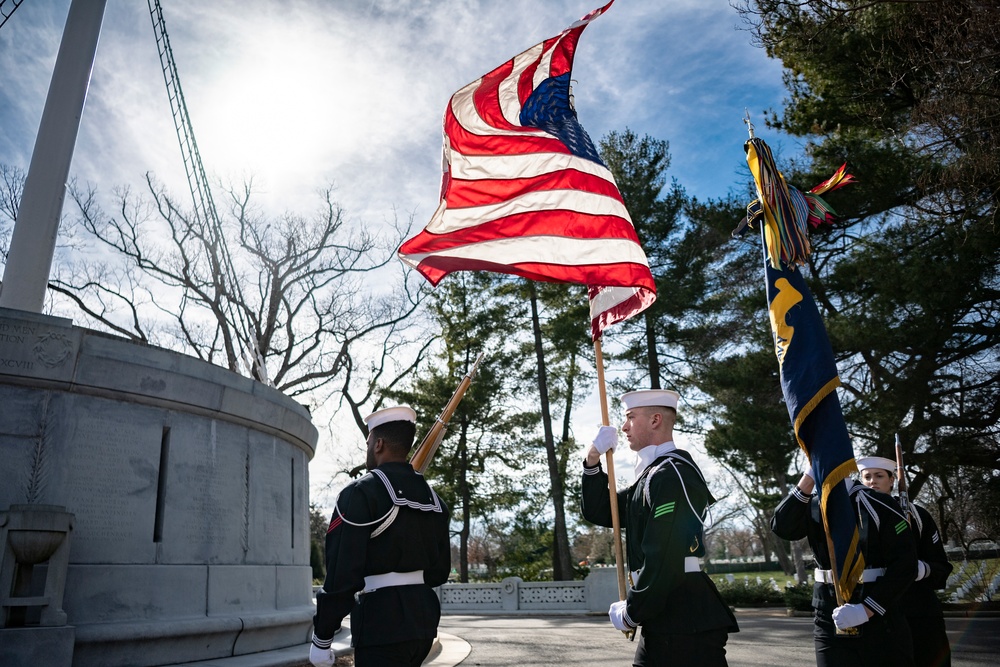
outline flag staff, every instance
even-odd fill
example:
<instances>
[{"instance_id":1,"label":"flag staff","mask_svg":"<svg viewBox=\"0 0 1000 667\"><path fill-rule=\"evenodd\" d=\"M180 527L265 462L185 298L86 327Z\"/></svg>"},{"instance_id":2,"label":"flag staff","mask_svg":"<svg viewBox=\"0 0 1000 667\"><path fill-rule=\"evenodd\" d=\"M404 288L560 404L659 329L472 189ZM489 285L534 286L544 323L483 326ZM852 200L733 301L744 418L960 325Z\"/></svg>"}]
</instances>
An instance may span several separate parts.
<instances>
[{"instance_id":1,"label":"flag staff","mask_svg":"<svg viewBox=\"0 0 1000 667\"><path fill-rule=\"evenodd\" d=\"M655 301L655 283L619 189L589 136L580 124L572 101L571 70L578 39L587 25L610 8L614 0L609 0L556 36L525 51L454 93L444 113L443 175L440 203L425 230L401 244L398 258L417 269L434 285L451 272L464 270L508 273L530 279L588 286L603 422L609 422L600 334L604 327L635 315ZM625 600L627 590L613 458L613 453L606 453L620 600Z\"/></svg>"},{"instance_id":2,"label":"flag staff","mask_svg":"<svg viewBox=\"0 0 1000 667\"><path fill-rule=\"evenodd\" d=\"M605 454L606 459L611 512L618 585L619 600L625 600L627 593L621 535L621 531L613 456L615 450L609 449ZM606 426L610 425L608 405L604 374L604 363L600 337L594 339L595 354L595 361L601 406L602 424Z\"/></svg>"},{"instance_id":3,"label":"flag staff","mask_svg":"<svg viewBox=\"0 0 1000 667\"><path fill-rule=\"evenodd\" d=\"M831 429L837 439L819 458L815 454L812 433L807 446L799 430L816 407L829 400L840 406L835 391L840 383L832 353L815 361L829 376L820 376L825 384L795 376L791 381L785 371L794 329L801 329L795 340L804 341L801 331L809 331L809 324L822 334L822 342L811 343L830 349L820 317L797 266L805 263L810 251L806 230L810 224L814 227L833 221L832 209L818 196L853 182L853 177L845 172L846 163L829 179L804 193L789 186L775 164L770 150L764 141L755 137L749 111L745 111L743 121L750 135L744 146L758 196L747 208L746 223L752 228L756 220L760 223L772 334L775 338L783 393L788 406L796 439L809 458L829 556L833 587L838 607L848 602L854 589L854 569L863 568L863 555L859 555L853 569L850 558L858 539L858 528L854 527L853 541L841 570L831 528L829 501L841 483L845 484L849 469L855 469L850 440L841 416L840 427ZM793 324L787 321L788 306L774 291L781 292L770 272L788 275L781 278L797 296L797 303L810 304ZM858 627L838 628L836 635L857 635ZM792 190L806 203L805 210L793 205ZM828 456L839 455L842 462L829 471ZM843 504L850 510L850 500L846 487ZM796 393L809 390L808 400L801 400ZM815 323L804 319L814 312ZM798 342L795 350L810 343ZM788 281L801 282L798 288ZM746 226L742 221L737 231Z\"/></svg>"},{"instance_id":4,"label":"flag staff","mask_svg":"<svg viewBox=\"0 0 1000 667\"><path fill-rule=\"evenodd\" d=\"M851 600L845 598L844 594L841 589L840 574L837 563L837 556L827 516L826 505L826 488L819 488L821 516L829 554L831 573L836 601L838 608ZM842 628L836 627L835 634L839 636L857 636L860 632L858 627ZM842 481L840 483L846 483Z\"/></svg>"},{"instance_id":5,"label":"flag staff","mask_svg":"<svg viewBox=\"0 0 1000 667\"><path fill-rule=\"evenodd\" d=\"M845 600L841 588L836 553L827 517L825 497L827 489L821 488L818 489L820 496L820 506L825 535L830 558L830 565L836 602L839 607L849 600ZM838 627L837 634L857 634L856 628L850 628L846 630L842 630ZM852 629L854 632L847 632Z\"/></svg>"}]
</instances>

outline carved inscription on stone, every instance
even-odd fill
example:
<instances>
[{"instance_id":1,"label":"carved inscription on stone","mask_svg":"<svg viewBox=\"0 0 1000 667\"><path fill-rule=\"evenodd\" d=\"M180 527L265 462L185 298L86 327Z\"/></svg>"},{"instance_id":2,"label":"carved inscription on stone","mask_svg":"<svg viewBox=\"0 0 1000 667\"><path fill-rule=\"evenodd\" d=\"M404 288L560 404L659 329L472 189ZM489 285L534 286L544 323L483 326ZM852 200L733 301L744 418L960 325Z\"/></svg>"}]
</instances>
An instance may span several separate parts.
<instances>
[{"instance_id":1,"label":"carved inscription on stone","mask_svg":"<svg viewBox=\"0 0 1000 667\"><path fill-rule=\"evenodd\" d=\"M23 375L49 377L58 376L71 371L78 343L78 333L69 328L50 326L40 322L0 316L0 373L15 375Z\"/></svg>"},{"instance_id":2,"label":"carved inscription on stone","mask_svg":"<svg viewBox=\"0 0 1000 667\"><path fill-rule=\"evenodd\" d=\"M4 318L0 320L0 371L9 373L24 372L30 372L36 362L30 353L32 346L36 343L38 325L16 320Z\"/></svg>"},{"instance_id":3,"label":"carved inscription on stone","mask_svg":"<svg viewBox=\"0 0 1000 667\"><path fill-rule=\"evenodd\" d=\"M33 344L37 335L38 325L22 321L4 318L0 320L0 343L8 344L25 345Z\"/></svg>"},{"instance_id":4,"label":"carved inscription on stone","mask_svg":"<svg viewBox=\"0 0 1000 667\"><path fill-rule=\"evenodd\" d=\"M251 543L265 562L274 562L290 552L292 539L291 504L291 473L292 462L288 446L282 441L273 437L265 440L258 438L252 443L251 456L251 515L250 531L252 536Z\"/></svg>"},{"instance_id":5,"label":"carved inscription on stone","mask_svg":"<svg viewBox=\"0 0 1000 667\"><path fill-rule=\"evenodd\" d=\"M215 420L183 423L173 430L171 439L170 468L167 473L164 548L172 561L199 558L211 563L232 563L241 561L244 553L242 536L246 492L246 438L244 429Z\"/></svg>"},{"instance_id":6,"label":"carved inscription on stone","mask_svg":"<svg viewBox=\"0 0 1000 667\"><path fill-rule=\"evenodd\" d=\"M128 560L134 555L125 553L128 549L152 541L153 515L155 508L156 465L151 459L158 456L157 443L153 443L150 430L135 423L99 414L79 416L72 444L63 451L66 461L66 502L77 517L74 533L74 550L94 551L93 556L114 554L113 560Z\"/></svg>"}]
</instances>

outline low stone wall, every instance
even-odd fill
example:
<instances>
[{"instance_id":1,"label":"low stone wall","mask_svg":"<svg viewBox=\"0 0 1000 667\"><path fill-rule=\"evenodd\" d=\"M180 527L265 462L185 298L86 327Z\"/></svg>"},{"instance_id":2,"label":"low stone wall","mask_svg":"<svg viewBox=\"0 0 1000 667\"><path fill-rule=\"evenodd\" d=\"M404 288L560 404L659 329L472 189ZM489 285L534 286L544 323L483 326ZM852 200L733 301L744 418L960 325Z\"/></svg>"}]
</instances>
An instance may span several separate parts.
<instances>
[{"instance_id":1,"label":"low stone wall","mask_svg":"<svg viewBox=\"0 0 1000 667\"><path fill-rule=\"evenodd\" d=\"M437 589L443 613L463 614L518 613L536 614L541 612L570 613L606 612L612 602L618 600L617 577L615 568L594 568L584 581L540 582L526 582L517 577L507 578L498 583L476 584L445 584Z\"/></svg>"}]
</instances>

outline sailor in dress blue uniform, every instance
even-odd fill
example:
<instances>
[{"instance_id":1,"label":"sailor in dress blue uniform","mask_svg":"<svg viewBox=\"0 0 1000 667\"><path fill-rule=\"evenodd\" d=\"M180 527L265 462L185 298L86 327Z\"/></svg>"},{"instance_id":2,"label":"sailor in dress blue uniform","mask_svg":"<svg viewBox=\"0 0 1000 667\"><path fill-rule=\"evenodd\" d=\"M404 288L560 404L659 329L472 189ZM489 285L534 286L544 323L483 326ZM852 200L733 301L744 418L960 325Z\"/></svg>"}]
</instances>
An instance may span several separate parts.
<instances>
[{"instance_id":1,"label":"sailor in dress blue uniform","mask_svg":"<svg viewBox=\"0 0 1000 667\"><path fill-rule=\"evenodd\" d=\"M449 510L421 475L406 460L414 440L416 415L410 407L400 406L380 410L367 417L367 474L340 491L326 538L327 573L323 588L318 594L310 661L317 667L327 667L335 662L330 646L345 616L350 613L355 666L419 666L432 648L440 616L440 603L433 588L446 582L450 572Z\"/></svg>"},{"instance_id":2,"label":"sailor in dress blue uniform","mask_svg":"<svg viewBox=\"0 0 1000 667\"><path fill-rule=\"evenodd\" d=\"M622 429L639 458L634 485L617 493L619 517L626 531L627 559L632 581L625 600L614 603L608 613L615 628L625 631L643 628L633 664L640 667L671 666L725 667L725 647L729 633L739 631L736 619L707 574L701 571L699 559L705 554L704 525L708 506L715 502L701 472L688 452L676 448L671 437L679 394L668 390L641 390L622 395L626 418ZM608 475L600 467L600 456L617 442L617 428L603 427L585 457L582 487L582 512L587 521L611 528L612 520Z\"/></svg>"}]
</instances>

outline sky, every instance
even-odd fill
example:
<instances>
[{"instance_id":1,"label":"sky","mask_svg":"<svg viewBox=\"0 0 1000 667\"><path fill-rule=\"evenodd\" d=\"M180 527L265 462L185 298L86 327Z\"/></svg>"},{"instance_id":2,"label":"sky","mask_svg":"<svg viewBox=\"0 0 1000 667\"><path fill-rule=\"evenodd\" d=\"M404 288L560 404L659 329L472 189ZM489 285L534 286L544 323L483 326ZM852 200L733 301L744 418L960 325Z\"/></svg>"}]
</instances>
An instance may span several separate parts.
<instances>
[{"instance_id":1,"label":"sky","mask_svg":"<svg viewBox=\"0 0 1000 667\"><path fill-rule=\"evenodd\" d=\"M555 35L601 4L601 0L256 0L161 0L168 34L203 163L213 182L240 184L252 177L259 204L267 213L310 213L321 203L316 191L333 182L348 219L367 226L412 216L415 233L426 224L437 205L441 174L441 120L451 94L525 49ZM573 91L580 122L596 142L607 133L626 129L669 142L673 163L666 175L702 200L745 189L746 173L742 145L747 135L742 119L748 109L760 135L776 149L792 142L764 128L764 111L781 108L785 93L781 66L758 48L728 0L620 0L587 28L580 39L574 66ZM151 172L182 202L188 190L147 5L133 0L109 0L70 175L109 197L117 186L144 192L144 174ZM27 169L71 0L25 0L0 31L0 163ZM318 454L310 471L314 482L325 474L330 457ZM588 413L575 428L578 440L588 439L595 420ZM631 462L628 454L620 451L621 464L627 472Z\"/></svg>"}]
</instances>

